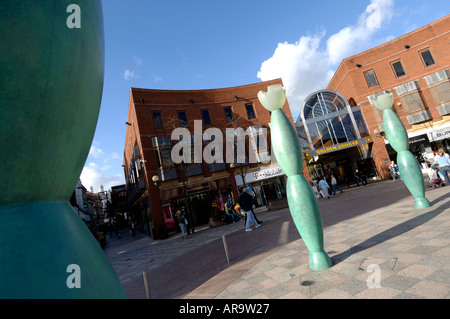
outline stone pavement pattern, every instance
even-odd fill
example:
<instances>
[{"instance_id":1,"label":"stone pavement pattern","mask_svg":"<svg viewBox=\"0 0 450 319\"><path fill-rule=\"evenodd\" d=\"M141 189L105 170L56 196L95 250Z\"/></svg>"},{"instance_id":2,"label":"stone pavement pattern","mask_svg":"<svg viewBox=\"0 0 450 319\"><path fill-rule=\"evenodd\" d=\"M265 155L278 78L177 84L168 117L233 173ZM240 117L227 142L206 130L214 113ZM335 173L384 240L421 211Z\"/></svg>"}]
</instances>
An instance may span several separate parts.
<instances>
[{"instance_id":1,"label":"stone pavement pattern","mask_svg":"<svg viewBox=\"0 0 450 319\"><path fill-rule=\"evenodd\" d=\"M293 224L288 209L273 212L267 211L258 213L258 217L264 221L263 226L249 233L244 232L242 222L216 228L198 231L186 241L176 236L167 240L157 242L145 237L130 241L113 241L105 251L130 298L145 298L141 274L142 270L148 271L152 298L251 299L357 298L450 298L450 187L427 189L426 196L433 205L429 208L415 209L413 199L402 182L381 181L358 187L347 189L328 200L319 200L324 223L325 249L333 260L333 266L327 270L311 271L308 266L308 250ZM379 267L380 288L368 288L368 279L374 272L374 267ZM230 253L230 264L226 264L221 235L226 234Z\"/></svg>"}]
</instances>

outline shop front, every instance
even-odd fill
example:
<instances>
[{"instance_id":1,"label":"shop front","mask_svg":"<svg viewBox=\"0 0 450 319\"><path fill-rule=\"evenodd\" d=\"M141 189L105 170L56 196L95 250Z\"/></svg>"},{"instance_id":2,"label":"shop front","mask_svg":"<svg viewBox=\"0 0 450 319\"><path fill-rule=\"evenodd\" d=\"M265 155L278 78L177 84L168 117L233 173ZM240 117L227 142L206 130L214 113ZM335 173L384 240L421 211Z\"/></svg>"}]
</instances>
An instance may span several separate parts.
<instances>
[{"instance_id":1,"label":"shop front","mask_svg":"<svg viewBox=\"0 0 450 319\"><path fill-rule=\"evenodd\" d=\"M179 231L179 227L176 221L175 215L177 210L180 210L188 216L189 222L195 226L207 224L211 216L216 213L225 210L225 203L228 201L236 202L233 195L233 187L228 178L224 178L217 180L209 181L193 185L187 185L185 191L183 187L178 187L169 189L161 190L162 207L165 217L165 224L169 233Z\"/></svg>"},{"instance_id":2,"label":"shop front","mask_svg":"<svg viewBox=\"0 0 450 319\"><path fill-rule=\"evenodd\" d=\"M249 190L255 199L255 208L268 206L270 202L286 199L286 177L280 166L275 166L273 167L267 168L245 174L243 179L241 175L236 175L235 177L237 186L239 187L244 186L244 182L245 180L245 185Z\"/></svg>"}]
</instances>

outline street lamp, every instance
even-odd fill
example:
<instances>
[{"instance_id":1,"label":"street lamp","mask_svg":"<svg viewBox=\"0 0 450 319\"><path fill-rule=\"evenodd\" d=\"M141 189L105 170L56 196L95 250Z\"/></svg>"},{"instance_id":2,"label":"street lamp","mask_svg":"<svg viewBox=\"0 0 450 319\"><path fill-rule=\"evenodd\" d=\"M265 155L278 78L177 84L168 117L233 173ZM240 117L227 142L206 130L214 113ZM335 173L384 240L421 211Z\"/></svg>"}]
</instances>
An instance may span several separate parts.
<instances>
[{"instance_id":1,"label":"street lamp","mask_svg":"<svg viewBox=\"0 0 450 319\"><path fill-rule=\"evenodd\" d=\"M152 178L153 184L155 187L159 187L158 186L159 177L156 175L155 174Z\"/></svg>"}]
</instances>

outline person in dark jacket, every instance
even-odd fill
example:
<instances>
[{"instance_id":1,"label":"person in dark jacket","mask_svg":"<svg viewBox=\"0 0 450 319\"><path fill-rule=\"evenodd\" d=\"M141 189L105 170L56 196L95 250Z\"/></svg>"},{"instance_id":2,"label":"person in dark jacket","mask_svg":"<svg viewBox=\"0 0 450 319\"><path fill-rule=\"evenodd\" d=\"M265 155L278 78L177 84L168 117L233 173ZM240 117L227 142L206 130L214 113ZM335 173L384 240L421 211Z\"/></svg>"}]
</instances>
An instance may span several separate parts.
<instances>
[{"instance_id":1,"label":"person in dark jacket","mask_svg":"<svg viewBox=\"0 0 450 319\"><path fill-rule=\"evenodd\" d=\"M182 210L178 210L176 213L176 218L178 223L181 230L181 235L183 239L186 239L186 225L184 219L185 219L185 215L180 211Z\"/></svg>"},{"instance_id":2,"label":"person in dark jacket","mask_svg":"<svg viewBox=\"0 0 450 319\"><path fill-rule=\"evenodd\" d=\"M253 230L250 227L250 223L251 221L254 225L256 229L257 228L261 226L256 220L253 214L252 210L253 202L253 198L249 193L247 188L243 188L241 194L239 198L239 202L241 207L246 213L246 220L245 231L249 231Z\"/></svg>"}]
</instances>

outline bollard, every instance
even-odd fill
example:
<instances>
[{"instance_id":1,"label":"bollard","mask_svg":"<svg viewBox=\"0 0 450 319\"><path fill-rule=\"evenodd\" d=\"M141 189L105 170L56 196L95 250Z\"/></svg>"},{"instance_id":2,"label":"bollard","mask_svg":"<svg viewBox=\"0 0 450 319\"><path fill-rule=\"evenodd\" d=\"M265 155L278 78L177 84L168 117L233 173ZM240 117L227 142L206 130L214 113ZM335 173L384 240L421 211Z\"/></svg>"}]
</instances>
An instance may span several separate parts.
<instances>
[{"instance_id":1,"label":"bollard","mask_svg":"<svg viewBox=\"0 0 450 319\"><path fill-rule=\"evenodd\" d=\"M222 238L225 252L228 265L230 263L229 260L229 256L227 244L226 240L225 235L222 235Z\"/></svg>"},{"instance_id":2,"label":"bollard","mask_svg":"<svg viewBox=\"0 0 450 319\"><path fill-rule=\"evenodd\" d=\"M146 295L146 299L151 299L151 297L148 281L147 273L145 271L143 272L142 273L144 284L145 291Z\"/></svg>"}]
</instances>

